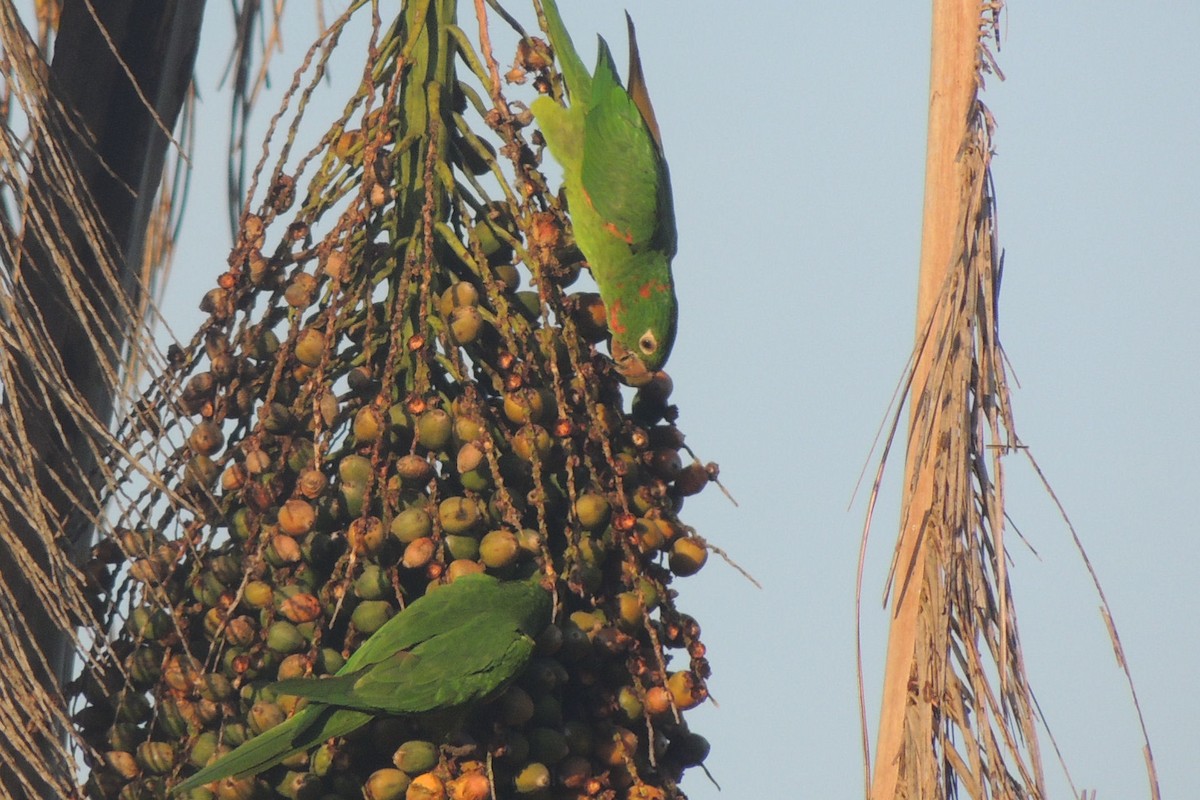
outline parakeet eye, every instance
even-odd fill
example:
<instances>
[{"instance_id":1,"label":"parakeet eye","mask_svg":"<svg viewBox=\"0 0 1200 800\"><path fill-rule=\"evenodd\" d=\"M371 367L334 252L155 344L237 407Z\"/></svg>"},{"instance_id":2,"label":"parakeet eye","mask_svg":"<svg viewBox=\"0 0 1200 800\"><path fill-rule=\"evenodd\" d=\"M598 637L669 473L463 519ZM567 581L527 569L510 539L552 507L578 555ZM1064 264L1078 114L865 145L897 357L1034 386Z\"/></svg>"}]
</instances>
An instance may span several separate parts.
<instances>
[{"instance_id":1,"label":"parakeet eye","mask_svg":"<svg viewBox=\"0 0 1200 800\"><path fill-rule=\"evenodd\" d=\"M653 333L649 330L643 334L638 343L641 351L646 355L651 355L657 350L658 344L657 340Z\"/></svg>"}]
</instances>

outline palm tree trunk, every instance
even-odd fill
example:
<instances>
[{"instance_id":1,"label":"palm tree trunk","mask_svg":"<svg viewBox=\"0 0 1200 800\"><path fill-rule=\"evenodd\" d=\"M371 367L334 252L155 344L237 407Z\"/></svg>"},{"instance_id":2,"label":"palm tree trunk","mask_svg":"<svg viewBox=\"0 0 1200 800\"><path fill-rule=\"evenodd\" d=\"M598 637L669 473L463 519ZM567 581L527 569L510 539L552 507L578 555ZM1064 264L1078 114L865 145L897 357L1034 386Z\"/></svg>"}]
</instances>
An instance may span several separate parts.
<instances>
[{"instance_id":1,"label":"palm tree trunk","mask_svg":"<svg viewBox=\"0 0 1200 800\"><path fill-rule=\"evenodd\" d=\"M74 561L89 546L93 520L102 512L101 434L112 416L124 352L137 320L144 238L173 128L190 82L204 5L203 0L66 0L39 120L33 120L33 175L21 213L20 252L9 265L12 291L5 308L6 419L14 422L8 436L24 444L23 452L5 454L1 478L8 530L1 541L13 556L0 558L0 601L15 620L16 637L0 637L0 659L31 665L24 692L37 694L42 702L19 704L28 716L25 742L0 744L0 794L11 797L52 796L74 782L74 771L61 742L61 721L46 717L57 703L74 654L69 632L73 615L70 570L63 570L64 553Z\"/></svg>"}]
</instances>

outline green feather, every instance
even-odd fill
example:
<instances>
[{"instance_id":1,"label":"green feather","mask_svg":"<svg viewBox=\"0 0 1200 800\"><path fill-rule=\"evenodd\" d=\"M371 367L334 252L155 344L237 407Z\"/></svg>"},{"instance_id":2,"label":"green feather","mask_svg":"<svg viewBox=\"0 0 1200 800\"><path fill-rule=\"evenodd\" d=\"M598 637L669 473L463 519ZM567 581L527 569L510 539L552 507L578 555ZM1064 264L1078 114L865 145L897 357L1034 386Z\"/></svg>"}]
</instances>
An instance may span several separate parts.
<instances>
[{"instance_id":1,"label":"green feather","mask_svg":"<svg viewBox=\"0 0 1200 800\"><path fill-rule=\"evenodd\" d=\"M311 702L289 720L251 739L178 785L173 791L181 792L230 776L257 774L293 754L316 746L330 738L347 734L382 714L421 714L466 708L497 695L527 665L533 650L533 638L551 621L551 594L533 582L515 581L504 582L483 574L464 576L423 596L390 620L357 649L334 678L285 680L272 686L279 693L307 697Z\"/></svg>"},{"instance_id":2,"label":"green feather","mask_svg":"<svg viewBox=\"0 0 1200 800\"><path fill-rule=\"evenodd\" d=\"M566 84L571 106L564 108L548 97L537 98L531 106L552 154L562 167L576 241L586 257L607 308L614 358L627 377L662 368L674 343L677 309L670 264L676 250L676 232L669 176L658 127L645 85L633 25L627 16L630 38L629 88L622 85L606 42L601 37L595 72L588 75L563 24L554 0L543 0L547 27Z\"/></svg>"}]
</instances>

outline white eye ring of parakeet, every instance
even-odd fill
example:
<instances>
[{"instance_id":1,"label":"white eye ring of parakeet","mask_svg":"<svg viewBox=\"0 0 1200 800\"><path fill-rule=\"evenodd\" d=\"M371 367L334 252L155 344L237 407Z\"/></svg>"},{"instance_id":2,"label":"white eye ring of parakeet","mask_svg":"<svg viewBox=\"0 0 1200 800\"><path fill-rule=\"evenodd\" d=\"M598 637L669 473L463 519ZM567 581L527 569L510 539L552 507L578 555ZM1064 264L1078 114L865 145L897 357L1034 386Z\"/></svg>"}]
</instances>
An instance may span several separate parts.
<instances>
[{"instance_id":1,"label":"white eye ring of parakeet","mask_svg":"<svg viewBox=\"0 0 1200 800\"><path fill-rule=\"evenodd\" d=\"M654 354L658 348L658 343L653 331L648 329L639 339L639 348L645 356L649 356Z\"/></svg>"}]
</instances>

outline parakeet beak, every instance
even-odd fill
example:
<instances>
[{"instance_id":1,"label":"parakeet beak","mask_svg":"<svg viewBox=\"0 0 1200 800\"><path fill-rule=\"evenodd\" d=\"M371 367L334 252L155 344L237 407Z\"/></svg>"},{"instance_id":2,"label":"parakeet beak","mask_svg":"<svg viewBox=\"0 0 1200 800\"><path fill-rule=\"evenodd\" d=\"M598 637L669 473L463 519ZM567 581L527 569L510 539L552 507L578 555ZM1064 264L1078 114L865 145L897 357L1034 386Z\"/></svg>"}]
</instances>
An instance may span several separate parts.
<instances>
[{"instance_id":1,"label":"parakeet beak","mask_svg":"<svg viewBox=\"0 0 1200 800\"><path fill-rule=\"evenodd\" d=\"M628 349L615 339L609 344L616 370L626 384L635 388L643 386L651 382L655 375L655 371L649 370L643 362L633 351Z\"/></svg>"}]
</instances>

